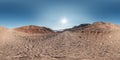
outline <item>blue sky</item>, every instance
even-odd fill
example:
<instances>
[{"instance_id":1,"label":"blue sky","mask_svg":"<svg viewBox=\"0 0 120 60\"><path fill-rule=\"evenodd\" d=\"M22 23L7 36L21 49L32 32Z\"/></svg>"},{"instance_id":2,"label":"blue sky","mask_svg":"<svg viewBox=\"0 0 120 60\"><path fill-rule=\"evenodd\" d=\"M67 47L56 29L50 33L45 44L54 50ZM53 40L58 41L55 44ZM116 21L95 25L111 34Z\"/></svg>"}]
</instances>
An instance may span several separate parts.
<instances>
[{"instance_id":1,"label":"blue sky","mask_svg":"<svg viewBox=\"0 0 120 60\"><path fill-rule=\"evenodd\" d=\"M57 29L61 29L73 27L73 26L78 25L82 23L92 23L98 21L110 22L118 24L120 24L120 1L118 0L0 0L0 26L4 26L9 28L20 27L18 26L32 25L45 26L56 30ZM67 21L68 22L64 24L60 21L64 19L65 17Z\"/></svg>"}]
</instances>

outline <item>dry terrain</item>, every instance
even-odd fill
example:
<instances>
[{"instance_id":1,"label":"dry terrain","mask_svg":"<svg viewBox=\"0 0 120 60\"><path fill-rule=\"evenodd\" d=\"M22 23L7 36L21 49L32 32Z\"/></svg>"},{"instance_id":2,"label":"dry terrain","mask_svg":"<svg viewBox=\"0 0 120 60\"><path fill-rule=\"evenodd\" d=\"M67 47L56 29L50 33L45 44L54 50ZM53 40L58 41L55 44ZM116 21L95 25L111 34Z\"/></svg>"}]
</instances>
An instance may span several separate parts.
<instances>
[{"instance_id":1,"label":"dry terrain","mask_svg":"<svg viewBox=\"0 0 120 60\"><path fill-rule=\"evenodd\" d=\"M72 27L74 28L67 29L63 31L58 32L54 32L54 31L48 28L31 25L12 29L8 29L3 27L0 27L0 60L120 60L120 26L110 23L98 22L96 22L92 24L82 24L78 26Z\"/></svg>"}]
</instances>

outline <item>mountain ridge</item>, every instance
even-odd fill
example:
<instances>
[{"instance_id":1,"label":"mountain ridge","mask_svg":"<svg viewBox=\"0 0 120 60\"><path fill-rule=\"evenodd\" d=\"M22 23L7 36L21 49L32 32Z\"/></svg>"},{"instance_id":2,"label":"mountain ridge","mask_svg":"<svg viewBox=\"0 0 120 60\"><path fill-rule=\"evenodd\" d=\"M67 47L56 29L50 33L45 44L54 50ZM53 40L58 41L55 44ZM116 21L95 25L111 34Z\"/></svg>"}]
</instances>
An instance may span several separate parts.
<instances>
[{"instance_id":1,"label":"mountain ridge","mask_svg":"<svg viewBox=\"0 0 120 60\"><path fill-rule=\"evenodd\" d=\"M13 30L17 28L12 29L8 29L4 28L5 27L0 28L0 31L3 31L1 32L0 33L0 59L3 60L119 60L120 56L120 30L118 25L110 24L111 23L96 22L98 23L89 24L75 27L64 31L58 32L53 32L53 29L52 32L53 33L48 33L49 32L51 32L51 28L50 30L42 27L36 26L26 26L24 27L26 31L28 30L30 32L25 32L20 30L21 31ZM39 33L36 33L36 29L38 29L37 32ZM44 29L48 31L47 32L47 34L45 30L44 32ZM41 34L41 32L38 32L42 30L43 30ZM23 27L22 28L24 31ZM18 27L17 29L19 29Z\"/></svg>"},{"instance_id":2,"label":"mountain ridge","mask_svg":"<svg viewBox=\"0 0 120 60\"><path fill-rule=\"evenodd\" d=\"M75 30L90 30L95 29L100 30L98 29L109 30L119 30L120 28L120 26L112 23L108 23L107 21L107 23L103 22L94 22L93 24L85 23L86 24L81 24L77 26L71 27L73 28L64 29L60 31L57 32L67 31L70 30L68 31ZM58 31L56 29L55 31L49 28L41 26L31 25L26 25L28 26L16 27L18 28L14 28L12 29L16 31L23 32L32 34L36 33L34 34L39 33L54 33ZM0 27L0 30L8 30L8 28L2 27Z\"/></svg>"}]
</instances>

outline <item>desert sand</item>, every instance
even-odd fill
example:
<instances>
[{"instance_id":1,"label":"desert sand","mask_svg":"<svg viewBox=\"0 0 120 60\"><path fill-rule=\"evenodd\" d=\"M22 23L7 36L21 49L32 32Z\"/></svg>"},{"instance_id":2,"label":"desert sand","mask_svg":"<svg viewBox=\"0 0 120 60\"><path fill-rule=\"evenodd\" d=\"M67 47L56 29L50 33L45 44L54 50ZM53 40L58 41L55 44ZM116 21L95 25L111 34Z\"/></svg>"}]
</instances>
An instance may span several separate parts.
<instances>
[{"instance_id":1,"label":"desert sand","mask_svg":"<svg viewBox=\"0 0 120 60\"><path fill-rule=\"evenodd\" d=\"M82 24L69 29L65 29L64 31L56 32L50 29L45 27L35 26L34 25L26 26L10 29L2 27L0 27L0 60L120 60L120 26L117 25L112 23L98 22L96 22L92 24Z\"/></svg>"}]
</instances>

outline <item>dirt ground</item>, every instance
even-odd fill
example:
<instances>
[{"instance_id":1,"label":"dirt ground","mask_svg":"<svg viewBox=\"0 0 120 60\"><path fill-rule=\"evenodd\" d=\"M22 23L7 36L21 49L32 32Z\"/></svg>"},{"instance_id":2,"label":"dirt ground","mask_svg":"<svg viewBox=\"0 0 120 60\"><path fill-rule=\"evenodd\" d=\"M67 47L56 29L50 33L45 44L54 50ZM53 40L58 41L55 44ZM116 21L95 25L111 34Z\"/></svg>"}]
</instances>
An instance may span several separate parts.
<instances>
[{"instance_id":1,"label":"dirt ground","mask_svg":"<svg viewBox=\"0 0 120 60\"><path fill-rule=\"evenodd\" d=\"M107 25L108 28L111 28L109 29L101 29L102 25L97 24L101 27L99 29L91 28L90 29L88 28L81 30L82 29L72 30L67 30L63 32L59 33L43 34L30 34L14 30L15 29L0 29L0 60L120 60L120 30L118 27L112 28L111 26ZM96 27L96 24L95 25ZM87 29L89 30L86 30Z\"/></svg>"}]
</instances>

